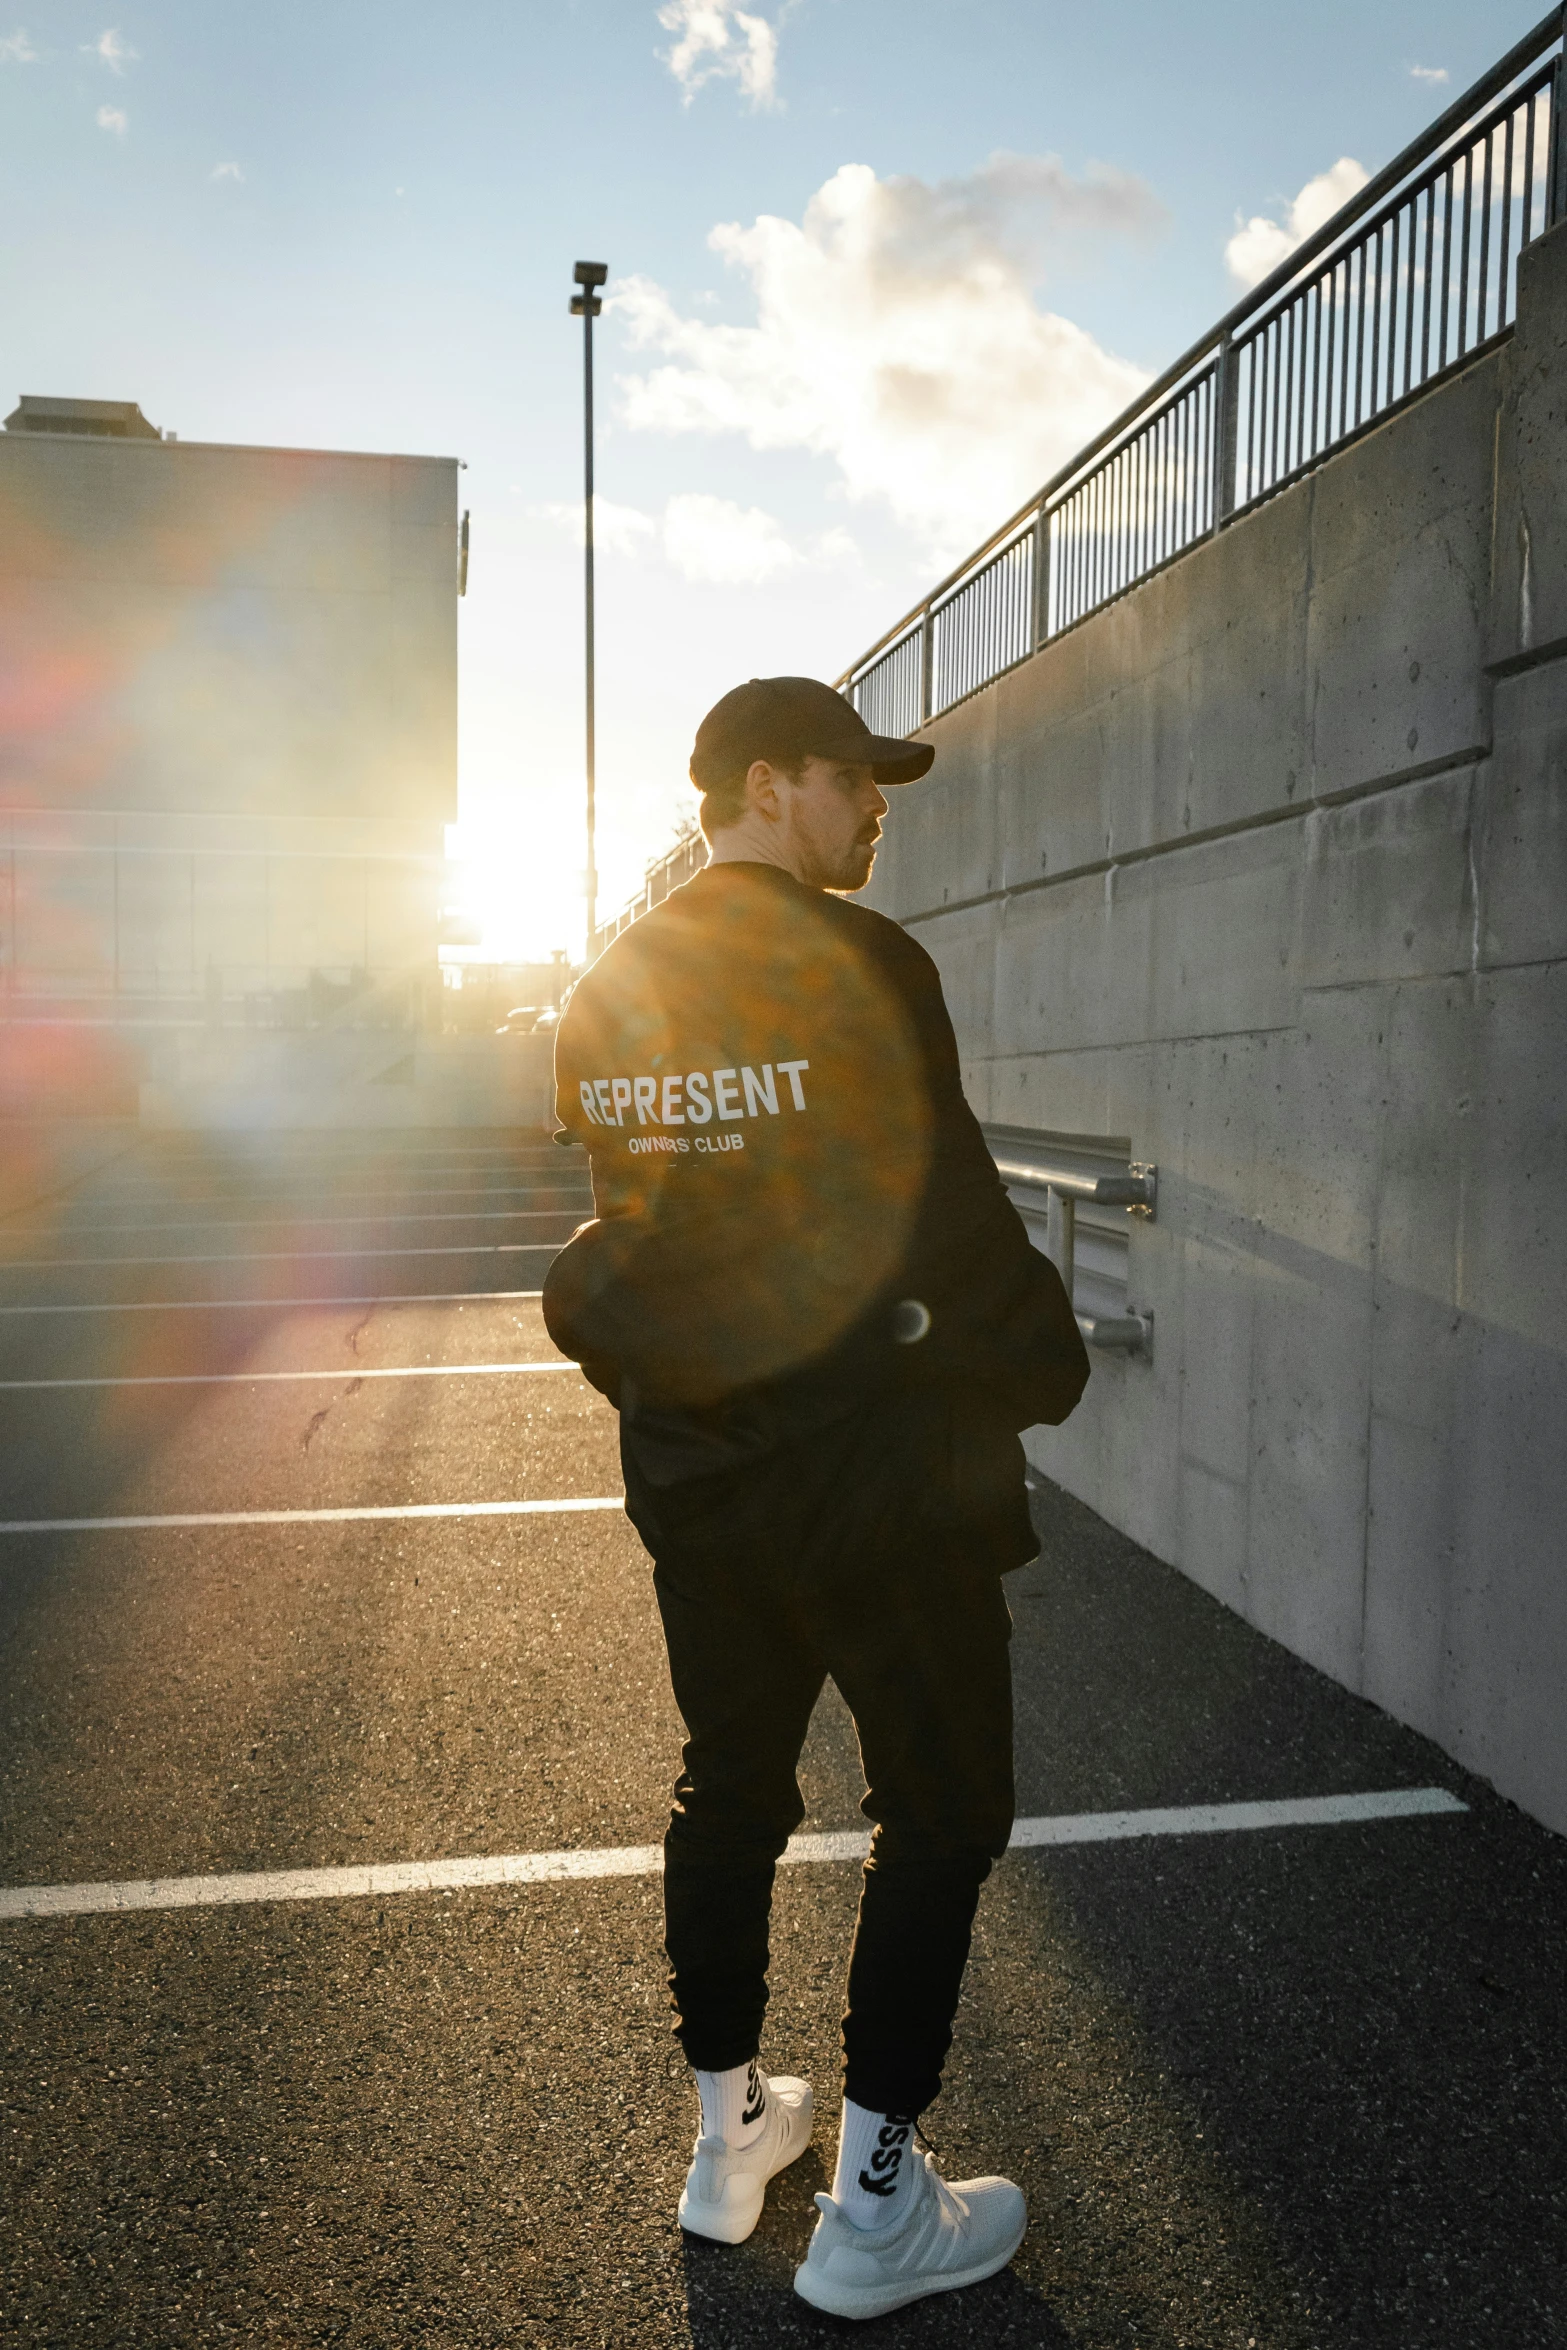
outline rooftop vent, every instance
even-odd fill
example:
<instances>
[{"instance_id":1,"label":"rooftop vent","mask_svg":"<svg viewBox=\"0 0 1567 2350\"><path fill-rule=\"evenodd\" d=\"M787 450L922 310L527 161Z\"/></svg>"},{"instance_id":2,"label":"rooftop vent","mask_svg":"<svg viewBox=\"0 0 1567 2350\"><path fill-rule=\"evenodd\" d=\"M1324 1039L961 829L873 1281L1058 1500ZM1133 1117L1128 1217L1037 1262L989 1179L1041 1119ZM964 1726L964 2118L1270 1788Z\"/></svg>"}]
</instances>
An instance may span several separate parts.
<instances>
[{"instance_id":1,"label":"rooftop vent","mask_svg":"<svg viewBox=\"0 0 1567 2350\"><path fill-rule=\"evenodd\" d=\"M137 403L22 395L16 408L5 420L6 431L122 438L162 438L157 428L144 417Z\"/></svg>"}]
</instances>

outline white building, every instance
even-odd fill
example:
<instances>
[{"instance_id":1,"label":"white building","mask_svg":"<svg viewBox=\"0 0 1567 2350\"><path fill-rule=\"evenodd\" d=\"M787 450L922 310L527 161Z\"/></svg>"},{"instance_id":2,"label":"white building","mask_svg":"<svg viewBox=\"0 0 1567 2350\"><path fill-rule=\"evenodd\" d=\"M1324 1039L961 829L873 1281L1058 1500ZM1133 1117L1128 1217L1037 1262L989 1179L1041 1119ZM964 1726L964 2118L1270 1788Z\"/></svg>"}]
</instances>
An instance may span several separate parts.
<instances>
[{"instance_id":1,"label":"white building","mask_svg":"<svg viewBox=\"0 0 1567 2350\"><path fill-rule=\"evenodd\" d=\"M134 404L23 398L0 434L0 1020L110 1023L120 1029L418 1025L436 985L443 826L456 816L457 460L189 443L154 428Z\"/></svg>"}]
</instances>

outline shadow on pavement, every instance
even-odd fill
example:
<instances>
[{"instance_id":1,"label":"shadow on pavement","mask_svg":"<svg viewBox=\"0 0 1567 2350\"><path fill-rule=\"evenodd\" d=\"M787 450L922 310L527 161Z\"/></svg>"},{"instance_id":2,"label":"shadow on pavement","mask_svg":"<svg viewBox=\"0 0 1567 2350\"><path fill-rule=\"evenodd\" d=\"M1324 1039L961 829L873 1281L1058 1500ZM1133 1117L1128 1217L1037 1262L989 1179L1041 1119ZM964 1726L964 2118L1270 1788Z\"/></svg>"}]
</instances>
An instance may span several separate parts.
<instances>
[{"instance_id":1,"label":"shadow on pavement","mask_svg":"<svg viewBox=\"0 0 1567 2350\"><path fill-rule=\"evenodd\" d=\"M1013 1856L988 1892L956 2051L957 2071L982 2075L1005 2056L1035 2075L1050 2145L1049 2179L1030 2182L1036 2259L1055 2235L1063 2290L1056 2301L1078 2337L1119 2269L1140 2296L1196 2307L1210 2278L1231 2312L1257 2309L1257 2342L1459 2345L1567 2340L1567 2249L1560 2190L1567 2168L1567 2014L1560 1997L1560 1953L1567 1944L1567 1844L1465 1773L1436 1748L1267 1640L1059 1492L1038 1500L1046 1551L1020 1659L1020 1678L1045 1748L1035 1767L1101 1805L1444 1783L1472 1807L1466 1816L1310 1830L1161 1838ZM1085 1787L1095 1728L1116 1759L1117 1786ZM1124 1776L1139 1754L1158 1769L1146 1785ZM1167 2338L1145 2319L1139 2341Z\"/></svg>"}]
</instances>

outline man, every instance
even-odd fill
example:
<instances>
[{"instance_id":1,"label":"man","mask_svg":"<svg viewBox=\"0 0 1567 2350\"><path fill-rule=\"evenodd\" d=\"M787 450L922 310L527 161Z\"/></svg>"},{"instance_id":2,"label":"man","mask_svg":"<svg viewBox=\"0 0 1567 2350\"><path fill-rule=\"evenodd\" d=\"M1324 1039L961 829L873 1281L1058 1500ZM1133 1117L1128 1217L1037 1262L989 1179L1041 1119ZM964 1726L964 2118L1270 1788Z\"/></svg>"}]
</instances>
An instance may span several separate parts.
<instances>
[{"instance_id":1,"label":"man","mask_svg":"<svg viewBox=\"0 0 1567 2350\"><path fill-rule=\"evenodd\" d=\"M829 1673L855 1716L874 1827L849 1971L842 2122L834 2177L795 2288L819 2309L864 2318L995 2273L1014 2255L1027 2221L1021 2192L1003 2178L947 2184L913 2143L918 2116L938 2093L981 1883L1006 1846L1013 1814L1008 1615L999 1576L1034 1556L1018 1431L1068 1415L1087 1381L1087 1359L1059 1276L1027 1240L962 1093L957 1050L933 963L901 927L843 898L868 882L890 787L915 781L933 762L931 747L873 735L844 699L812 679L778 677L737 687L702 720L691 762L711 863L616 941L576 988L556 1041L557 1109L565 1134L588 1147L597 1214L553 1264L543 1298L550 1334L619 1408L628 1511L653 1559L675 1695L690 1734L665 1847L666 1941L679 2036L697 2079L702 2123L679 2212L688 2231L737 2243L757 2224L767 2180L803 2152L812 2128L809 2087L759 2071L774 1864L804 1814L794 1772L814 1704Z\"/></svg>"}]
</instances>

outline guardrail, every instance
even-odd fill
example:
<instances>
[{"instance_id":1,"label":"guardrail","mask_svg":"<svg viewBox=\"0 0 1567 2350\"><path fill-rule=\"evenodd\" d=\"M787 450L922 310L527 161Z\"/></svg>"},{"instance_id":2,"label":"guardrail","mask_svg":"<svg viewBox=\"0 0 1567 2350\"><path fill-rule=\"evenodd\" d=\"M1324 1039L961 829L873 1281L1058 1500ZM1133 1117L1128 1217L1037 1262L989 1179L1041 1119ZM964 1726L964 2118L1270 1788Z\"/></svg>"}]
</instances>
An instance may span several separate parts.
<instances>
[{"instance_id":1,"label":"guardrail","mask_svg":"<svg viewBox=\"0 0 1567 2350\"><path fill-rule=\"evenodd\" d=\"M597 928L587 943L587 960L590 964L619 934L704 867L708 857L707 842L693 822L662 855L648 863L641 889L618 913Z\"/></svg>"},{"instance_id":2,"label":"guardrail","mask_svg":"<svg viewBox=\"0 0 1567 2350\"><path fill-rule=\"evenodd\" d=\"M1567 213L1567 109L1562 98L1564 8L1558 7L1197 344L837 681L875 732L908 735L1217 532L1496 343L1513 326L1517 254Z\"/></svg>"},{"instance_id":3,"label":"guardrail","mask_svg":"<svg viewBox=\"0 0 1567 2350\"><path fill-rule=\"evenodd\" d=\"M985 1125L982 1130L999 1174L1027 1223L1045 1225L1043 1252L1055 1263L1075 1307L1077 1279L1077 1213L1080 1202L1099 1209L1117 1209L1150 1222L1157 1215L1157 1167L1130 1160L1121 1146L1078 1138L1070 1141L1003 1126ZM1088 1345L1101 1349L1147 1353L1152 1345L1153 1314L1129 1309L1076 1312L1078 1324ZM1108 1286L1101 1272L1098 1287Z\"/></svg>"}]
</instances>

